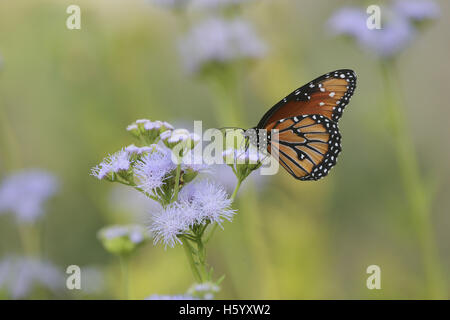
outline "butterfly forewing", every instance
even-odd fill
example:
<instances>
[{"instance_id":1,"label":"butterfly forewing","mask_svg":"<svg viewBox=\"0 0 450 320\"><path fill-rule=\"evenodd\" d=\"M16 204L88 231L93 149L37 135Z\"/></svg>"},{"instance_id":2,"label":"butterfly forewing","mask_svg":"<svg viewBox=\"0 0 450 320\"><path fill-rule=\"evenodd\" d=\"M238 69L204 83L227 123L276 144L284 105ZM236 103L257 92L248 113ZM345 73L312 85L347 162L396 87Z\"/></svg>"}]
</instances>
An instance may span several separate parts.
<instances>
[{"instance_id":1,"label":"butterfly forewing","mask_svg":"<svg viewBox=\"0 0 450 320\"><path fill-rule=\"evenodd\" d=\"M291 175L300 180L317 180L327 175L330 170L336 163L337 157L341 150L340 142L341 138L337 125L335 122L320 114L314 114L292 117L278 120L268 125L268 130L274 129L278 130L278 136L276 140L273 135L268 145L267 149L273 156L278 157L280 163Z\"/></svg>"},{"instance_id":2,"label":"butterfly forewing","mask_svg":"<svg viewBox=\"0 0 450 320\"><path fill-rule=\"evenodd\" d=\"M354 71L347 69L341 69L326 74L314 80L294 91L271 108L263 117L257 126L260 129L267 129L267 125L283 119L289 118L293 116L298 116L312 114L318 114L337 122L342 115L345 106L349 103L356 87L356 75Z\"/></svg>"}]
</instances>

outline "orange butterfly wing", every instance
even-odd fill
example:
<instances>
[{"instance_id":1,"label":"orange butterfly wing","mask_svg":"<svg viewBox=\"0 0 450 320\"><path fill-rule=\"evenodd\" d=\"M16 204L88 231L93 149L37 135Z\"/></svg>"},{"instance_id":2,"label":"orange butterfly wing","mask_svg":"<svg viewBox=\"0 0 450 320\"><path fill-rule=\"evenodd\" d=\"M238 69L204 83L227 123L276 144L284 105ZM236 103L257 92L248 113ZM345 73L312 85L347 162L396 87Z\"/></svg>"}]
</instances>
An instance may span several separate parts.
<instances>
[{"instance_id":1,"label":"orange butterfly wing","mask_svg":"<svg viewBox=\"0 0 450 320\"><path fill-rule=\"evenodd\" d=\"M349 102L356 88L356 75L354 71L347 69L341 69L326 74L314 80L293 92L279 102L264 115L256 128L262 129L266 128L266 126L279 120L295 116L310 114L319 114L324 116L333 121L338 121L342 114L345 107Z\"/></svg>"},{"instance_id":2,"label":"orange butterfly wing","mask_svg":"<svg viewBox=\"0 0 450 320\"><path fill-rule=\"evenodd\" d=\"M304 180L317 180L322 178L328 174L332 167L336 164L337 158L341 150L340 143L341 137L338 129L336 123L321 115L303 115L303 116L288 118L277 121L269 126L268 130L274 129L278 130L278 139L269 135L270 142L267 147L268 152L277 157L281 165L293 176L297 179Z\"/></svg>"}]
</instances>

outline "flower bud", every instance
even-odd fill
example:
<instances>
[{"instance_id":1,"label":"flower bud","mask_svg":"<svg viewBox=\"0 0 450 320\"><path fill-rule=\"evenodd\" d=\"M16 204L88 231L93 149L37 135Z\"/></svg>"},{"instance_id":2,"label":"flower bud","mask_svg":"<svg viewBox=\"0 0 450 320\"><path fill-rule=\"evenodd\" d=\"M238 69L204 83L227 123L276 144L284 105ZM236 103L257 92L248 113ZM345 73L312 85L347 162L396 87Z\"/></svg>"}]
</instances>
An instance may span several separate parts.
<instances>
[{"instance_id":1,"label":"flower bud","mask_svg":"<svg viewBox=\"0 0 450 320\"><path fill-rule=\"evenodd\" d=\"M228 164L233 170L238 180L241 181L245 180L251 172L258 169L261 165L264 158L264 155L253 148L250 148L246 150L240 149L228 149L223 152L223 156L226 164Z\"/></svg>"},{"instance_id":2,"label":"flower bud","mask_svg":"<svg viewBox=\"0 0 450 320\"><path fill-rule=\"evenodd\" d=\"M146 242L149 238L147 230L143 227L139 225L116 225L103 228L98 232L98 236L104 247L107 251L113 254L120 255L128 255L136 251L137 248Z\"/></svg>"},{"instance_id":3,"label":"flower bud","mask_svg":"<svg viewBox=\"0 0 450 320\"><path fill-rule=\"evenodd\" d=\"M128 131L134 136L142 140L146 144L154 144L158 142L160 138L160 134L168 130L172 130L173 126L167 122L159 121L160 120L155 121L151 121L147 119L141 119L136 121L127 127L127 131Z\"/></svg>"},{"instance_id":4,"label":"flower bud","mask_svg":"<svg viewBox=\"0 0 450 320\"><path fill-rule=\"evenodd\" d=\"M196 134L192 133L185 129L176 129L174 130L170 130L165 132L161 134L161 139L166 146L171 149L174 155L181 161L181 158L194 148L196 144L200 141L200 137Z\"/></svg>"}]
</instances>

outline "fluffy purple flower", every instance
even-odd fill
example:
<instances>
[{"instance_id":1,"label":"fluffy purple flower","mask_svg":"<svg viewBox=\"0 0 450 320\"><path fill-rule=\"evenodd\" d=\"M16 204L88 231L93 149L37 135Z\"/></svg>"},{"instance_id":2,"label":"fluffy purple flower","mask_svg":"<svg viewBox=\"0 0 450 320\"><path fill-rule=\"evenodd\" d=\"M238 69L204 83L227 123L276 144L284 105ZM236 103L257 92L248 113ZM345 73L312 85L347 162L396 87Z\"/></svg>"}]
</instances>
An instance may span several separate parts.
<instances>
[{"instance_id":1,"label":"fluffy purple flower","mask_svg":"<svg viewBox=\"0 0 450 320\"><path fill-rule=\"evenodd\" d=\"M10 175L4 179L0 186L0 212L12 212L20 222L32 222L39 218L44 212L44 203L57 192L59 185L57 178L53 175L44 171L36 169L28 169Z\"/></svg>"},{"instance_id":2,"label":"fluffy purple flower","mask_svg":"<svg viewBox=\"0 0 450 320\"><path fill-rule=\"evenodd\" d=\"M196 214L191 207L182 207L177 203L173 203L160 211L153 214L152 221L149 229L153 236L155 244L160 243L164 244L165 247L173 247L177 244L182 244L182 242L179 238L179 236L186 233L193 224Z\"/></svg>"},{"instance_id":3,"label":"fluffy purple flower","mask_svg":"<svg viewBox=\"0 0 450 320\"><path fill-rule=\"evenodd\" d=\"M251 26L246 21L239 19L227 20L216 18L209 18L193 27L179 43L179 50L185 66L188 71L193 72L199 71L204 66L211 63L226 63L233 60L244 59L253 59L262 57L266 51L266 46L256 34Z\"/></svg>"},{"instance_id":4,"label":"fluffy purple flower","mask_svg":"<svg viewBox=\"0 0 450 320\"><path fill-rule=\"evenodd\" d=\"M130 153L124 150L119 151L106 157L100 164L95 167L91 169L91 175L99 179L100 180L108 178L111 174L129 170L131 164L130 157Z\"/></svg>"},{"instance_id":5,"label":"fluffy purple flower","mask_svg":"<svg viewBox=\"0 0 450 320\"><path fill-rule=\"evenodd\" d=\"M226 191L220 186L208 181L204 180L199 182L189 184L180 191L178 199L180 201L171 204L165 208L153 214L150 230L154 238L154 244L162 243L166 246L173 247L177 244L183 244L179 236L189 232L192 226L204 224L208 221L213 223L216 222L220 224L225 220L231 221L235 213L235 210L230 209L231 201L228 197Z\"/></svg>"},{"instance_id":6,"label":"fluffy purple flower","mask_svg":"<svg viewBox=\"0 0 450 320\"><path fill-rule=\"evenodd\" d=\"M224 220L231 221L236 212L230 208L231 206L231 201L228 197L227 193L223 187L217 184L207 180L200 180L202 181L191 183L182 189L179 195L179 201L183 207L188 207L194 210L195 214L192 218L194 219L193 223L202 224L208 221L215 223L222 224Z\"/></svg>"},{"instance_id":7,"label":"fluffy purple flower","mask_svg":"<svg viewBox=\"0 0 450 320\"><path fill-rule=\"evenodd\" d=\"M135 174L139 181L139 186L146 192L152 194L163 185L165 180L170 177L171 172L176 169L176 166L172 160L171 154L171 150L165 147L158 146L154 151L143 156L137 163L135 167Z\"/></svg>"}]
</instances>

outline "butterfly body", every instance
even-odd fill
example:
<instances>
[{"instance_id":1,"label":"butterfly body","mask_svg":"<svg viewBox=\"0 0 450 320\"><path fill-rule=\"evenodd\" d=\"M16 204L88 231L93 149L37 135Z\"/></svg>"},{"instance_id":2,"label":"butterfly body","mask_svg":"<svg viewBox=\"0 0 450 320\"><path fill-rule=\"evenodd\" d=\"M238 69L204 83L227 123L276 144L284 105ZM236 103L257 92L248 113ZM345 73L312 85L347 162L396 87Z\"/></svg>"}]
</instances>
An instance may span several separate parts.
<instances>
[{"instance_id":1,"label":"butterfly body","mask_svg":"<svg viewBox=\"0 0 450 320\"><path fill-rule=\"evenodd\" d=\"M265 148L268 152L277 157L281 165L295 178L301 180L317 180L326 176L332 167L336 164L337 158L341 150L341 137L338 127L338 121L356 89L356 74L350 69L341 69L326 74L297 89L273 106L262 118L254 130L256 134L251 135L249 142L257 146Z\"/></svg>"}]
</instances>

